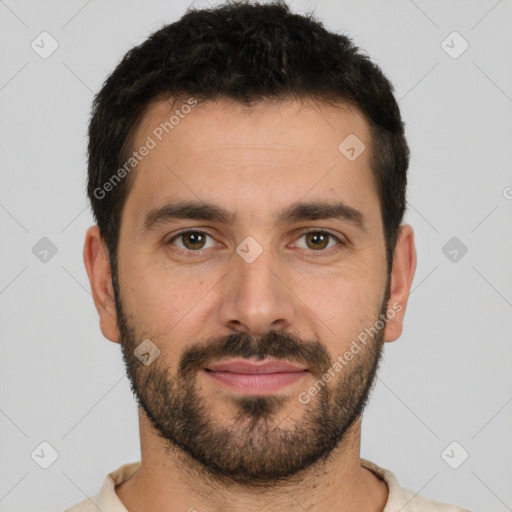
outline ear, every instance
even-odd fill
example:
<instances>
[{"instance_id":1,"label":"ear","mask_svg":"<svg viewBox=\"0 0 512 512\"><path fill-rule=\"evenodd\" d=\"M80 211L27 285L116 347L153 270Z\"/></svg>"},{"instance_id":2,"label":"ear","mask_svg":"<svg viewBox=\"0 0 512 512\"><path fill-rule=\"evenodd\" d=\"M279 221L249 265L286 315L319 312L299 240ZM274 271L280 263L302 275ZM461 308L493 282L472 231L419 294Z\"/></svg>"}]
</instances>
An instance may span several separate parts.
<instances>
[{"instance_id":1,"label":"ear","mask_svg":"<svg viewBox=\"0 0 512 512\"><path fill-rule=\"evenodd\" d=\"M390 287L390 297L388 303L388 319L385 330L384 337L384 341L389 342L394 341L401 335L403 328L403 320L412 283L416 268L416 253L413 230L410 225L404 224L400 226L400 235L394 253Z\"/></svg>"},{"instance_id":2,"label":"ear","mask_svg":"<svg viewBox=\"0 0 512 512\"><path fill-rule=\"evenodd\" d=\"M90 282L93 299L100 318L100 328L106 339L119 344L119 334L117 326L117 318L115 304L115 298L112 283L111 269L108 251L104 245L98 226L90 226L86 233L83 254L84 262Z\"/></svg>"}]
</instances>

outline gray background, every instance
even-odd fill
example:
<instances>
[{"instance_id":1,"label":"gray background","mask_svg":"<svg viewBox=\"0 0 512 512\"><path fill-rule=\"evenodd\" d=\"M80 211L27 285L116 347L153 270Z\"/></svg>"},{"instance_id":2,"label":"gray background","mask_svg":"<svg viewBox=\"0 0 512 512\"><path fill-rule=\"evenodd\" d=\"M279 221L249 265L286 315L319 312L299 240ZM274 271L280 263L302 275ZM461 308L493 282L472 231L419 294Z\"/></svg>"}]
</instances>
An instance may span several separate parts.
<instances>
[{"instance_id":1,"label":"gray background","mask_svg":"<svg viewBox=\"0 0 512 512\"><path fill-rule=\"evenodd\" d=\"M395 84L412 153L407 221L415 228L419 262L401 340L386 346L385 360L363 426L362 456L392 470L403 485L432 498L487 512L512 510L512 388L511 384L512 270L512 184L511 161L512 62L511 1L335 1L291 2L291 7L298 12L314 10L330 29L347 33L371 55ZM0 362L0 511L58 511L98 492L105 475L124 463L139 460L137 411L123 367L119 347L102 338L82 259L84 233L93 220L86 204L86 130L92 98L124 53L163 24L178 19L190 3L161 1L0 1L0 161L1 165L0 216L1 233L0 270L1 357ZM30 47L42 31L48 31L60 46L45 60ZM38 445L46 440L59 454L49 469L42 469L30 456L39 447L41 464L51 453ZM37 244L43 236L51 240L58 252L44 256ZM470 45L457 59L450 56L464 48L462 39L449 35L456 30ZM453 236L456 245L441 250ZM454 470L463 459L465 449L470 457ZM462 256L461 243L469 250Z\"/></svg>"}]
</instances>

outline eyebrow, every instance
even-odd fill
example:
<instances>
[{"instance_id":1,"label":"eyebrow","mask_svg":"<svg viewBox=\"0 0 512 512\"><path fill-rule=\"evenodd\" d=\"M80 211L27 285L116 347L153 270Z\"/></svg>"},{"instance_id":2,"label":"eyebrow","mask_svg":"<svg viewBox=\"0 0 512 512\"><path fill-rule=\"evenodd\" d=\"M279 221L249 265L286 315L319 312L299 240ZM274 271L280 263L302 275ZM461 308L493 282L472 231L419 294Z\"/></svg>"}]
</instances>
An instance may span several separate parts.
<instances>
[{"instance_id":1,"label":"eyebrow","mask_svg":"<svg viewBox=\"0 0 512 512\"><path fill-rule=\"evenodd\" d=\"M142 229L147 232L161 225L179 219L188 219L217 222L225 224L234 224L237 218L235 214L217 205L205 202L186 201L168 203L161 207L150 210L145 217ZM300 202L290 205L273 216L275 225L304 221L333 219L347 222L367 232L367 227L364 215L358 210L341 202L320 202Z\"/></svg>"}]
</instances>

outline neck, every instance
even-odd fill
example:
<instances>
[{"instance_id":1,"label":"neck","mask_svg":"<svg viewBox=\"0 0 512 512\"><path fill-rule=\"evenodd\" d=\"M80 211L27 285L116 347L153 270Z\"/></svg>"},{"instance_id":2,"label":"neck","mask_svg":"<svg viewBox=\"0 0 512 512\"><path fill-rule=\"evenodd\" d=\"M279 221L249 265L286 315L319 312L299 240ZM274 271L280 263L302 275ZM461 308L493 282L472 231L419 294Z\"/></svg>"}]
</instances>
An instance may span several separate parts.
<instances>
[{"instance_id":1,"label":"neck","mask_svg":"<svg viewBox=\"0 0 512 512\"><path fill-rule=\"evenodd\" d=\"M116 493L129 512L139 512L150 510L157 512L180 510L209 512L229 510L235 512L255 512L280 510L313 512L331 510L342 512L373 512L382 511L387 500L388 491L387 485L371 472L360 465L361 420L356 421L346 433L344 440L326 461L319 462L301 473L284 481L254 486L245 486L216 478L181 450L175 447L170 448L167 442L158 436L144 413L140 409L139 420L141 443L141 463L139 471L125 482L116 487Z\"/></svg>"}]
</instances>

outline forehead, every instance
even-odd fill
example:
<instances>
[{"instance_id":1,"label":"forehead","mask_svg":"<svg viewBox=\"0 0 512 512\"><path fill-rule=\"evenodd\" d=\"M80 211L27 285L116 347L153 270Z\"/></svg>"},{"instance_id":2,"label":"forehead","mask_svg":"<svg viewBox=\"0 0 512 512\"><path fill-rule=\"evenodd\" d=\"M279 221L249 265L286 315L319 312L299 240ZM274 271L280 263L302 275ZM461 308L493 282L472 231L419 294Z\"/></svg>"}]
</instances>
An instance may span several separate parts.
<instances>
[{"instance_id":1,"label":"forehead","mask_svg":"<svg viewBox=\"0 0 512 512\"><path fill-rule=\"evenodd\" d=\"M355 108L342 104L335 106L317 102L290 100L260 102L249 108L229 100L210 101L194 106L161 100L151 104L134 133L132 149L136 151L145 146L151 147L141 159L133 172L133 180L125 209L136 208L134 221L140 222L146 212L171 199L182 200L193 199L221 203L229 210L251 209L269 211L272 205L292 203L305 196L310 200L333 198L358 202L366 208L378 201L370 165L370 128L364 116ZM354 160L354 152L361 152Z\"/></svg>"},{"instance_id":2,"label":"forehead","mask_svg":"<svg viewBox=\"0 0 512 512\"><path fill-rule=\"evenodd\" d=\"M331 152L337 155L340 140L351 133L369 142L369 127L367 121L357 108L344 103L333 105L311 100L284 99L280 100L265 100L248 107L237 102L226 100L207 101L195 106L189 106L196 100L190 99L186 102L180 103L163 100L155 101L149 105L134 135L134 145L143 144L147 136L151 136L159 146L174 147L175 157L180 158L184 152L179 150L185 146L188 157L193 157L204 151L234 149L238 146L254 150L247 157L255 156L255 152L259 149L263 151L273 150L280 153L280 158L284 160L308 156L313 159L318 157L318 153Z\"/></svg>"}]
</instances>

